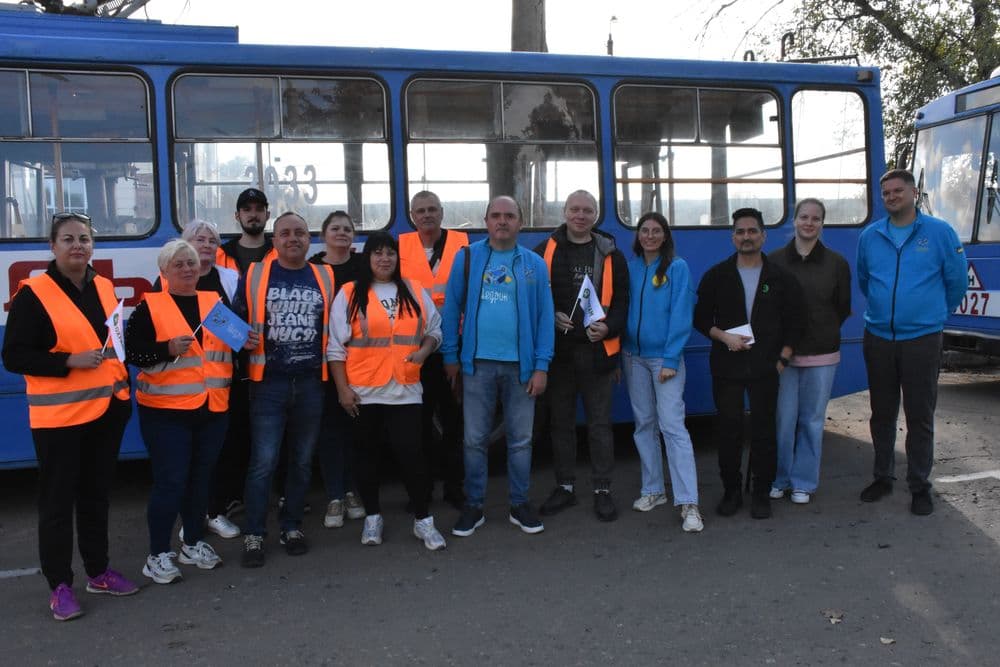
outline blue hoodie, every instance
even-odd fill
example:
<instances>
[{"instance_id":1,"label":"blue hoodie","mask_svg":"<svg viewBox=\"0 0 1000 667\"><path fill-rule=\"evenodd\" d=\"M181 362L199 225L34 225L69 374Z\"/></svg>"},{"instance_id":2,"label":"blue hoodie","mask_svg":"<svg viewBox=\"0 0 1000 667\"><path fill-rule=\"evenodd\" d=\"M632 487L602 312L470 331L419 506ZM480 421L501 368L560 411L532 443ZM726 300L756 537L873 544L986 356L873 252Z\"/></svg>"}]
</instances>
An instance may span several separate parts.
<instances>
[{"instance_id":1,"label":"blue hoodie","mask_svg":"<svg viewBox=\"0 0 1000 667\"><path fill-rule=\"evenodd\" d=\"M907 340L942 331L946 319L959 305L967 289L967 264L962 245L952 227L942 220L918 212L909 235L898 250L888 231L889 219L884 217L863 230L859 239L856 267L859 288L868 301L864 316L867 330L879 337L891 340Z\"/></svg>"},{"instance_id":2,"label":"blue hoodie","mask_svg":"<svg viewBox=\"0 0 1000 667\"><path fill-rule=\"evenodd\" d=\"M664 284L657 286L653 283L660 258L647 265L643 257L638 256L629 259L630 298L626 331L623 339L624 351L637 356L651 358L662 357L664 368L677 369L685 346L691 333L695 292L691 289L689 268L685 260L676 256L666 270Z\"/></svg>"},{"instance_id":3,"label":"blue hoodie","mask_svg":"<svg viewBox=\"0 0 1000 667\"><path fill-rule=\"evenodd\" d=\"M545 261L538 255L523 246L516 246L511 268L517 287L517 345L520 382L527 383L534 371L547 371L553 355L555 334L554 309ZM466 283L464 255L460 252L456 257L447 283L445 301L442 313L442 328L443 340L440 348L445 364L462 363L463 374L474 375L475 343L477 337L478 313L483 276L492 250L485 239L469 245L465 252L471 252L468 279Z\"/></svg>"}]
</instances>

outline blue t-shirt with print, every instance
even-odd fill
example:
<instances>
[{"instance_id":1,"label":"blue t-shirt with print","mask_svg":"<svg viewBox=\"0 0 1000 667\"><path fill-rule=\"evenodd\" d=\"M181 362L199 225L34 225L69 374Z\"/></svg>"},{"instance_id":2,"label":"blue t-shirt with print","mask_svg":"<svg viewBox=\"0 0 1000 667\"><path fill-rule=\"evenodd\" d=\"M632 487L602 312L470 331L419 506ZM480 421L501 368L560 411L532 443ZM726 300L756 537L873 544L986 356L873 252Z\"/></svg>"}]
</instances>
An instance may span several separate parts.
<instances>
[{"instance_id":1,"label":"blue t-shirt with print","mask_svg":"<svg viewBox=\"0 0 1000 667\"><path fill-rule=\"evenodd\" d=\"M475 358L488 360L514 362L518 361L517 338L517 310L516 293L517 287L512 268L515 249L504 251L492 250L483 276L476 332L477 336Z\"/></svg>"},{"instance_id":2,"label":"blue t-shirt with print","mask_svg":"<svg viewBox=\"0 0 1000 667\"><path fill-rule=\"evenodd\" d=\"M265 339L266 373L291 374L298 375L320 370L323 363L322 334L324 307L322 294L312 269L309 265L299 269L286 269L276 261L271 264L266 296L266 314L264 332Z\"/></svg>"}]
</instances>

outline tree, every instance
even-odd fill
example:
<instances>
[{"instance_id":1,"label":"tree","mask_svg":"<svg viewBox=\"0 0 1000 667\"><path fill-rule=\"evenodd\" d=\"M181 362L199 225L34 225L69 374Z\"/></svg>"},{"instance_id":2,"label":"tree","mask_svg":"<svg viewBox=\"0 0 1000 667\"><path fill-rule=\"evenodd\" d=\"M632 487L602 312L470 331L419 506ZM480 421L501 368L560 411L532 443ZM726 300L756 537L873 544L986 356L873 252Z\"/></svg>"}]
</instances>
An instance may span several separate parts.
<instances>
[{"instance_id":1,"label":"tree","mask_svg":"<svg viewBox=\"0 0 1000 667\"><path fill-rule=\"evenodd\" d=\"M882 89L886 142L887 146L897 145L910 137L915 109L941 94L988 78L992 68L1000 65L1000 4L995 0L799 0L793 11L793 18L780 32L793 32L794 42L788 58L813 58L855 53L862 62L879 66L882 72ZM744 36L761 43L769 56L776 56L772 28L767 36L755 29ZM741 0L727 0L709 18L706 25L724 18L726 10ZM762 18L787 0L778 0L762 13Z\"/></svg>"}]
</instances>

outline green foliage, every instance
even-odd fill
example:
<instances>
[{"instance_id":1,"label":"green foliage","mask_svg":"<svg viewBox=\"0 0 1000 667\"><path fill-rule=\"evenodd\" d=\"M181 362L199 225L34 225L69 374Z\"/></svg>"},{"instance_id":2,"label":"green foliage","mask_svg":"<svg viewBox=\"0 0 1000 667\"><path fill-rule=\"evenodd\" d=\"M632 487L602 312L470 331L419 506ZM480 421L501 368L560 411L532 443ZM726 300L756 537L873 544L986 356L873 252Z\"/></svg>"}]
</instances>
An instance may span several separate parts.
<instances>
[{"instance_id":1,"label":"green foliage","mask_svg":"<svg viewBox=\"0 0 1000 667\"><path fill-rule=\"evenodd\" d=\"M786 56L790 59L856 54L862 63L876 65L881 69L886 145L890 147L909 138L915 109L941 94L987 78L993 68L1000 66L1000 1L990 0L799 0L790 23L784 27L768 29L769 37L788 31L795 33L794 45ZM761 49L776 60L780 55L772 44ZM757 44L766 44L762 33L753 37Z\"/></svg>"}]
</instances>

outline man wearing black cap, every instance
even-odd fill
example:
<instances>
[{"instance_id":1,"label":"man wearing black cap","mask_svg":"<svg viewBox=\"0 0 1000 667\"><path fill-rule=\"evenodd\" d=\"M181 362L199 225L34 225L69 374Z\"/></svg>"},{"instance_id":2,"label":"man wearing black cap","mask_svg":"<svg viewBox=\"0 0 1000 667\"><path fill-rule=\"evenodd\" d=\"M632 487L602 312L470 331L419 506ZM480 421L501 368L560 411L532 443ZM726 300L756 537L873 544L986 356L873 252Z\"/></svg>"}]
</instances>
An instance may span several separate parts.
<instances>
[{"instance_id":1,"label":"man wearing black cap","mask_svg":"<svg viewBox=\"0 0 1000 667\"><path fill-rule=\"evenodd\" d=\"M230 240L220 246L217 252L217 264L239 271L242 277L250 264L268 259L273 259L274 255L271 240L266 237L264 231L269 216L268 201L263 191L255 188L248 188L239 194L236 205L235 217L242 230L241 236Z\"/></svg>"}]
</instances>

